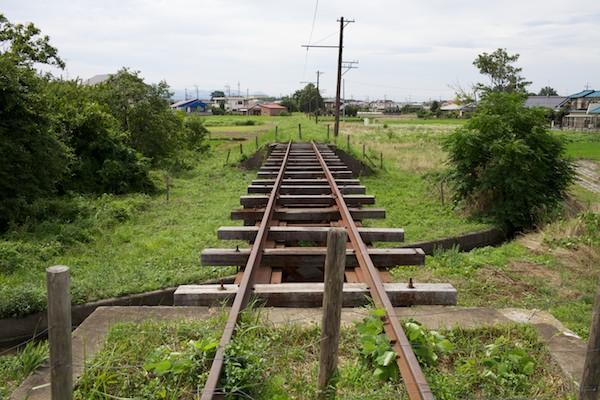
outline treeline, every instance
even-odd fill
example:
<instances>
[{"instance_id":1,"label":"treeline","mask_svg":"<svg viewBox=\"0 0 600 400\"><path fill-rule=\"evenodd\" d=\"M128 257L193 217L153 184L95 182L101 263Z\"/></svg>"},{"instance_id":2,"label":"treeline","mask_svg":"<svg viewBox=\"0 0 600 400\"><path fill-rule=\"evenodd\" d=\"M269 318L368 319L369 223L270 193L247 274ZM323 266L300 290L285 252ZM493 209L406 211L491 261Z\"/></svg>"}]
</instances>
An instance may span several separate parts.
<instances>
[{"instance_id":1,"label":"treeline","mask_svg":"<svg viewBox=\"0 0 600 400\"><path fill-rule=\"evenodd\" d=\"M5 230L10 224L24 221L32 205L41 198L75 192L95 194L107 193L152 192L155 188L149 176L150 168L171 164L183 150L200 151L205 149L204 138L207 132L200 118L187 118L169 111L170 93L167 83L146 84L138 72L122 69L105 81L95 85L87 85L78 80L64 80L38 71L34 66L39 63L64 68L64 63L58 56L57 51L33 24L12 24L0 13L0 231Z\"/></svg>"}]
</instances>

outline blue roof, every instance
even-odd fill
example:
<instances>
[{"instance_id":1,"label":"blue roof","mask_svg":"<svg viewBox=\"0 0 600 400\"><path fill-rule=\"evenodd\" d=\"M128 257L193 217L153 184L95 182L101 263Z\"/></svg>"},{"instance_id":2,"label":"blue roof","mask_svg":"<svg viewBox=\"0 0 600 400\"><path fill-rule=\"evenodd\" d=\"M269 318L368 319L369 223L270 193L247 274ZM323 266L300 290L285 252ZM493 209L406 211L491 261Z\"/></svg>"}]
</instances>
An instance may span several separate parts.
<instances>
[{"instance_id":1,"label":"blue roof","mask_svg":"<svg viewBox=\"0 0 600 400\"><path fill-rule=\"evenodd\" d=\"M596 108L590 109L589 114L600 114L600 104L598 104Z\"/></svg>"},{"instance_id":2,"label":"blue roof","mask_svg":"<svg viewBox=\"0 0 600 400\"><path fill-rule=\"evenodd\" d=\"M185 100L177 102L171 105L172 108L182 108L194 106L199 107L197 106L203 107L207 106L207 105L198 99L187 99L189 100Z\"/></svg>"},{"instance_id":3,"label":"blue roof","mask_svg":"<svg viewBox=\"0 0 600 400\"><path fill-rule=\"evenodd\" d=\"M575 98L579 98L586 97L595 92L595 90L585 90L578 93L568 96L568 97L572 99Z\"/></svg>"},{"instance_id":4,"label":"blue roof","mask_svg":"<svg viewBox=\"0 0 600 400\"><path fill-rule=\"evenodd\" d=\"M600 98L600 91L594 91L594 92L584 97L593 98Z\"/></svg>"}]
</instances>

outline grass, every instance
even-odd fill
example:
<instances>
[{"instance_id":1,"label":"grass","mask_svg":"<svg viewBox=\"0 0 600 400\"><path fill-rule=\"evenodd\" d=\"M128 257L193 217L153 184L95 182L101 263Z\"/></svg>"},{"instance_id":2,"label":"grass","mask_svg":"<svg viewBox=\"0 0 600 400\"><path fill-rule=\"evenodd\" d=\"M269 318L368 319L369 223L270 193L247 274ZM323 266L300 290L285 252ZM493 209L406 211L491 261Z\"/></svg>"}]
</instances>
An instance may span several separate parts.
<instances>
[{"instance_id":1,"label":"grass","mask_svg":"<svg viewBox=\"0 0 600 400\"><path fill-rule=\"evenodd\" d=\"M273 141L298 140L298 124L302 123L302 140L332 141L366 163L371 163L361 154L364 143L368 157L375 161L375 175L362 178L369 194L377 195L377 207L386 207L387 219L368 221L369 226L404 227L408 242L449 236L490 227L485 221L466 218L441 201L441 187L438 179L445 167L445 157L439 143L444 136L462 122L453 120L434 125L415 121L365 127L357 123L343 124L338 140L327 134L327 122L317 125L302 116L268 118L263 125L230 125L243 118L215 117L207 124L216 127L210 142L213 152L188 158L178 171L155 171L154 176L162 190L158 195L103 196L97 199L81 196L49 201L39 205L39 213L51 215L47 220L16 227L2 237L0 243L0 317L25 315L45 308L44 270L50 265L63 264L71 266L73 302L78 303L195 282L231 273L232 269L206 268L199 265L199 252L206 247L233 247L237 243L221 243L216 238L216 228L236 224L228 219L230 209L238 207L238 199L256 173L240 169L237 164L257 150L255 136L259 138L259 148ZM459 305L476 306L537 308L549 311L583 338L587 337L600 260L596 242L586 242L579 230L581 219L552 223L537 234L529 235L499 247L479 249L463 254L456 249L428 257L426 267L404 267L392 271L396 280L403 281L412 276L418 282L450 282L459 290ZM346 378L364 385L385 398L397 396L397 387L364 381L360 367L347 361ZM311 377L315 367L294 367L283 362L278 366L285 374L274 371L274 387L281 387L294 376ZM585 158L586 143L596 143L596 137L588 134L560 133L569 137L573 157ZM580 188L571 191L584 204L591 206L598 203L598 197ZM5 393L18 383L3 366L0 377ZM287 339L291 343L315 336L294 326L296 339ZM1 356L0 365L18 365L13 356ZM172 177L168 203L166 199L165 175ZM101 380L107 384L114 379L106 368ZM288 390L301 390L308 383L300 381ZM439 384L449 384L451 373ZM308 350L301 345L297 357ZM377 165L381 154L384 167ZM165 341L172 335L157 336ZM217 130L233 133L228 137Z\"/></svg>"},{"instance_id":2,"label":"grass","mask_svg":"<svg viewBox=\"0 0 600 400\"><path fill-rule=\"evenodd\" d=\"M47 360L49 356L48 345L46 341L40 342L30 342L13 354L6 354L0 353L0 398L9 398L12 393L27 377Z\"/></svg>"},{"instance_id":3,"label":"grass","mask_svg":"<svg viewBox=\"0 0 600 400\"><path fill-rule=\"evenodd\" d=\"M113 398L140 398L195 399L204 386L215 344L226 317L224 313L202 322L181 321L168 323L147 321L141 324L123 323L112 327L103 350L92 359L87 361L84 375L77 384L74 399ZM425 374L437 398L450 399L465 395L506 398L510 397L529 398L539 396L543 397L572 390L558 369L549 360L549 354L536 331L530 325L510 325L473 329L455 328L439 332L451 341L451 350L440 354L437 362L425 365ZM316 398L320 329L317 324L303 325L290 323L276 324L261 322L259 311L244 314L237 334L226 350L226 361L220 385L231 395L259 399ZM356 327L347 326L342 329L336 387L338 398L393 399L407 399L406 389L400 380L382 380L376 377L374 366L361 356Z\"/></svg>"}]
</instances>

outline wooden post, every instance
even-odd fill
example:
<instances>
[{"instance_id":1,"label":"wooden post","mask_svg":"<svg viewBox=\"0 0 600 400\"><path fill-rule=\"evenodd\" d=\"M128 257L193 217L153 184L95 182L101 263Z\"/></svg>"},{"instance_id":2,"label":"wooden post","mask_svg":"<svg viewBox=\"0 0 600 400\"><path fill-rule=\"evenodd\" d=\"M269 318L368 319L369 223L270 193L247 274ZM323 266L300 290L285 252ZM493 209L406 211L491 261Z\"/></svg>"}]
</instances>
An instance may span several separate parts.
<instances>
[{"instance_id":1,"label":"wooden post","mask_svg":"<svg viewBox=\"0 0 600 400\"><path fill-rule=\"evenodd\" d=\"M363 157L365 157L366 153L366 146L364 143L362 146Z\"/></svg>"},{"instance_id":2,"label":"wooden post","mask_svg":"<svg viewBox=\"0 0 600 400\"><path fill-rule=\"evenodd\" d=\"M239 148L240 146L240 154L243 154L243 147L241 143L240 142Z\"/></svg>"},{"instance_id":3,"label":"wooden post","mask_svg":"<svg viewBox=\"0 0 600 400\"><path fill-rule=\"evenodd\" d=\"M600 278L595 295L594 309L589 334L588 345L580 387L579 400L597 400L600 396Z\"/></svg>"},{"instance_id":4,"label":"wooden post","mask_svg":"<svg viewBox=\"0 0 600 400\"><path fill-rule=\"evenodd\" d=\"M227 155L226 159L226 163L228 163L231 151L231 149L229 149Z\"/></svg>"},{"instance_id":5,"label":"wooden post","mask_svg":"<svg viewBox=\"0 0 600 400\"><path fill-rule=\"evenodd\" d=\"M69 268L65 266L54 266L46 269L48 312L48 333L50 354L51 400L68 400L72 399L73 380L72 375L71 308L70 281Z\"/></svg>"},{"instance_id":6,"label":"wooden post","mask_svg":"<svg viewBox=\"0 0 600 400\"><path fill-rule=\"evenodd\" d=\"M441 200L441 204L444 205L445 201L444 184L444 180L440 181L440 190Z\"/></svg>"},{"instance_id":7,"label":"wooden post","mask_svg":"<svg viewBox=\"0 0 600 400\"><path fill-rule=\"evenodd\" d=\"M255 136L255 142L256 148L258 151L259 145L259 143L258 136Z\"/></svg>"},{"instance_id":8,"label":"wooden post","mask_svg":"<svg viewBox=\"0 0 600 400\"><path fill-rule=\"evenodd\" d=\"M348 135L347 138L347 146L349 152L350 149L350 135Z\"/></svg>"},{"instance_id":9,"label":"wooden post","mask_svg":"<svg viewBox=\"0 0 600 400\"><path fill-rule=\"evenodd\" d=\"M276 126L275 131L275 139L278 140L278 126Z\"/></svg>"},{"instance_id":10,"label":"wooden post","mask_svg":"<svg viewBox=\"0 0 600 400\"><path fill-rule=\"evenodd\" d=\"M167 205L169 203L170 195L170 188L171 186L170 181L170 177L169 175L165 175L166 187L166 201Z\"/></svg>"},{"instance_id":11,"label":"wooden post","mask_svg":"<svg viewBox=\"0 0 600 400\"><path fill-rule=\"evenodd\" d=\"M337 373L337 364L341 319L344 274L346 257L346 248L348 237L345 228L331 228L327 235L327 248L324 272L324 285L323 308L320 348L320 359L318 379L318 399L327 399L336 393L330 384Z\"/></svg>"},{"instance_id":12,"label":"wooden post","mask_svg":"<svg viewBox=\"0 0 600 400\"><path fill-rule=\"evenodd\" d=\"M330 126L331 125L327 124L327 140L331 139L330 138Z\"/></svg>"},{"instance_id":13,"label":"wooden post","mask_svg":"<svg viewBox=\"0 0 600 400\"><path fill-rule=\"evenodd\" d=\"M300 141L302 139L302 135L301 124L298 124L298 135Z\"/></svg>"},{"instance_id":14,"label":"wooden post","mask_svg":"<svg viewBox=\"0 0 600 400\"><path fill-rule=\"evenodd\" d=\"M383 169L383 154L384 153L380 152L380 168Z\"/></svg>"}]
</instances>

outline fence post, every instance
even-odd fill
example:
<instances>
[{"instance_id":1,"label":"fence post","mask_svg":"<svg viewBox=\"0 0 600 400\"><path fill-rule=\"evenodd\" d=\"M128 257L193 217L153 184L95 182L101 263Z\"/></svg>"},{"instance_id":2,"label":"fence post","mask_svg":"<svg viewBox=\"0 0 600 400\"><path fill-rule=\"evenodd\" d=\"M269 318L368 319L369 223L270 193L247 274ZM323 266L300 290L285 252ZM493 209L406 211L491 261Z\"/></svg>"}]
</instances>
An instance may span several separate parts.
<instances>
[{"instance_id":1,"label":"fence post","mask_svg":"<svg viewBox=\"0 0 600 400\"><path fill-rule=\"evenodd\" d=\"M243 154L243 147L241 142L239 146L240 150L240 154Z\"/></svg>"},{"instance_id":2,"label":"fence post","mask_svg":"<svg viewBox=\"0 0 600 400\"><path fill-rule=\"evenodd\" d=\"M596 290L593 315L589 333L588 345L580 387L579 400L596 400L599 398L600 386L600 278Z\"/></svg>"},{"instance_id":3,"label":"fence post","mask_svg":"<svg viewBox=\"0 0 600 400\"><path fill-rule=\"evenodd\" d=\"M330 384L337 373L338 352L340 336L341 314L343 295L343 284L346 256L347 234L345 228L333 228L328 231L327 238L327 248L324 272L324 284L323 307L320 347L318 383L318 399L325 399L331 397L335 392L334 385Z\"/></svg>"},{"instance_id":4,"label":"fence post","mask_svg":"<svg viewBox=\"0 0 600 400\"><path fill-rule=\"evenodd\" d=\"M383 169L383 154L384 153L380 152L380 168Z\"/></svg>"},{"instance_id":5,"label":"fence post","mask_svg":"<svg viewBox=\"0 0 600 400\"><path fill-rule=\"evenodd\" d=\"M275 139L278 140L278 126L276 126L275 129Z\"/></svg>"},{"instance_id":6,"label":"fence post","mask_svg":"<svg viewBox=\"0 0 600 400\"><path fill-rule=\"evenodd\" d=\"M69 268L65 266L54 266L46 269L47 287L48 317L48 332L50 356L51 396L51 400L68 400L72 399L73 380L72 375L72 348L71 329L72 325L71 312L70 277Z\"/></svg>"},{"instance_id":7,"label":"fence post","mask_svg":"<svg viewBox=\"0 0 600 400\"><path fill-rule=\"evenodd\" d=\"M327 140L331 139L330 138L330 126L331 125L327 124Z\"/></svg>"},{"instance_id":8,"label":"fence post","mask_svg":"<svg viewBox=\"0 0 600 400\"><path fill-rule=\"evenodd\" d=\"M302 134L301 125L299 122L298 127L298 135L300 141L302 138Z\"/></svg>"},{"instance_id":9,"label":"fence post","mask_svg":"<svg viewBox=\"0 0 600 400\"><path fill-rule=\"evenodd\" d=\"M365 157L366 153L366 146L364 143L362 146L363 157Z\"/></svg>"},{"instance_id":10,"label":"fence post","mask_svg":"<svg viewBox=\"0 0 600 400\"><path fill-rule=\"evenodd\" d=\"M350 135L348 135L347 138L347 146L349 152L350 149Z\"/></svg>"},{"instance_id":11,"label":"fence post","mask_svg":"<svg viewBox=\"0 0 600 400\"><path fill-rule=\"evenodd\" d=\"M259 143L258 136L255 136L255 142L256 148L258 151L259 145Z\"/></svg>"},{"instance_id":12,"label":"fence post","mask_svg":"<svg viewBox=\"0 0 600 400\"><path fill-rule=\"evenodd\" d=\"M226 159L226 163L228 163L231 151L231 149L229 149L227 155Z\"/></svg>"}]
</instances>

